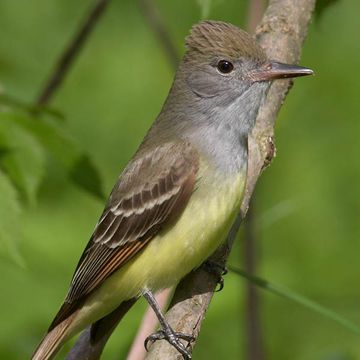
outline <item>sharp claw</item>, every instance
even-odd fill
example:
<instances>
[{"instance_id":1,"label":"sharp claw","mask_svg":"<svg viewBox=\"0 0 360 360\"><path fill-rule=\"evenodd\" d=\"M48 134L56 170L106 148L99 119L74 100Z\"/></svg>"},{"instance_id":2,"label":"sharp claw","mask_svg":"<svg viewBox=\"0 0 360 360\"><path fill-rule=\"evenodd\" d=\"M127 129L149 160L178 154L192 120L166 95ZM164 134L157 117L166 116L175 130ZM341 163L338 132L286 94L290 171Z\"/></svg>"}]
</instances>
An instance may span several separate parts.
<instances>
[{"instance_id":1,"label":"sharp claw","mask_svg":"<svg viewBox=\"0 0 360 360\"><path fill-rule=\"evenodd\" d=\"M148 346L149 342L153 343L159 340L166 340L180 352L183 356L185 360L192 360L191 354L187 351L185 345L178 339L181 339L190 342L194 341L196 339L191 335L186 334L179 332L174 332L171 330L165 331L162 330L150 335L145 339L144 344L146 351L148 351Z\"/></svg>"},{"instance_id":2,"label":"sharp claw","mask_svg":"<svg viewBox=\"0 0 360 360\"><path fill-rule=\"evenodd\" d=\"M216 292L220 292L224 287L224 279L221 277L223 276L221 276L218 281L219 288L214 291Z\"/></svg>"},{"instance_id":3,"label":"sharp claw","mask_svg":"<svg viewBox=\"0 0 360 360\"><path fill-rule=\"evenodd\" d=\"M151 343L151 344L159 340L165 339L165 335L163 331L159 331L155 333L150 335L146 338L144 342L144 346L146 350L147 352L148 350L148 345L150 341Z\"/></svg>"},{"instance_id":4,"label":"sharp claw","mask_svg":"<svg viewBox=\"0 0 360 360\"><path fill-rule=\"evenodd\" d=\"M152 344L154 342L148 337L147 337L144 342L144 346L146 351L148 352L149 351L148 346L148 344L151 340Z\"/></svg>"},{"instance_id":5,"label":"sharp claw","mask_svg":"<svg viewBox=\"0 0 360 360\"><path fill-rule=\"evenodd\" d=\"M144 347L147 353L149 351L148 346L149 339L147 337L144 342Z\"/></svg>"},{"instance_id":6,"label":"sharp claw","mask_svg":"<svg viewBox=\"0 0 360 360\"><path fill-rule=\"evenodd\" d=\"M223 265L211 260L207 260L204 264L205 270L209 272L210 273L215 274L218 278L217 283L218 281L219 288L214 291L217 292L221 291L224 287L224 281L223 276L227 274L228 273L228 269Z\"/></svg>"}]
</instances>

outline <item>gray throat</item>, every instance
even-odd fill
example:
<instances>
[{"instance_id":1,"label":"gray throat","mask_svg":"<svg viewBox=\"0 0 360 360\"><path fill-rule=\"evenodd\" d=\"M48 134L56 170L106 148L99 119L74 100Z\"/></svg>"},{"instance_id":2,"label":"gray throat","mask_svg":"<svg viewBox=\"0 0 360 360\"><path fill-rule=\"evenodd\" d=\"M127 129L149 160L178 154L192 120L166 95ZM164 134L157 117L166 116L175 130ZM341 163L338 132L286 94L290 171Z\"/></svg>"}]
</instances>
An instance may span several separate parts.
<instances>
[{"instance_id":1,"label":"gray throat","mask_svg":"<svg viewBox=\"0 0 360 360\"><path fill-rule=\"evenodd\" d=\"M175 93L176 89L172 89L162 111L150 132L156 131L166 137L165 133L172 137L176 136L193 144L210 163L224 174L234 173L246 170L248 151L248 136L255 124L257 113L270 84L262 82L253 84L240 96L234 99L225 98L221 101L210 98L206 99L193 97L183 93Z\"/></svg>"}]
</instances>

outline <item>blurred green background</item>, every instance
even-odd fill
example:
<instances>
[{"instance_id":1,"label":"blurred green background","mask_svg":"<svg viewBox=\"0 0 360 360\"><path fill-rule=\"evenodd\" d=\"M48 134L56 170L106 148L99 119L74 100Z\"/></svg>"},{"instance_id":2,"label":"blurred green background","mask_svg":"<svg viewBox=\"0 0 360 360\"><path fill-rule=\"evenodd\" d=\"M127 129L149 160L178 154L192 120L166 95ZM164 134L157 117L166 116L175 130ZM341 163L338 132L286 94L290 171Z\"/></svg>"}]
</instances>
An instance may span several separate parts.
<instances>
[{"instance_id":1,"label":"blurred green background","mask_svg":"<svg viewBox=\"0 0 360 360\"><path fill-rule=\"evenodd\" d=\"M277 158L261 178L256 191L256 232L260 249L258 275L296 291L332 309L360 326L360 222L360 141L360 84L359 0L339 0L327 8L311 26L300 63L315 70L317 76L297 80L281 111L276 128ZM158 113L171 85L173 70L156 39L144 20L136 1L113 0L50 105L65 115L65 122L54 120L92 160L101 176L106 194L110 190L118 175L137 147L147 129ZM0 241L0 315L0 358L9 360L28 358L52 319L66 293L72 272L102 210L104 203L72 183L59 159L44 152L39 165L36 201L27 201L20 215L12 218L9 231L22 232L16 238L19 255L7 245ZM60 54L73 35L92 1L49 0L0 0L0 92L29 103L34 101ZM345 360L360 359L360 337L327 318L268 292L260 291L261 331L267 359ZM194 359L246 359L247 334L244 328L244 279L230 272L223 291L215 296L208 313L194 355ZM157 5L180 55L183 51L183 40L191 26L201 18L203 9L195 0L173 1L157 0ZM146 305L140 301L120 325L106 349L103 359L124 359ZM208 17L245 27L248 2L244 0L212 0ZM243 246L240 235L228 263L243 267ZM24 196L11 194L12 189L3 186L0 190L0 202L7 200L19 211L10 198L17 196L24 202ZM6 217L7 210L3 208L0 215Z\"/></svg>"}]
</instances>

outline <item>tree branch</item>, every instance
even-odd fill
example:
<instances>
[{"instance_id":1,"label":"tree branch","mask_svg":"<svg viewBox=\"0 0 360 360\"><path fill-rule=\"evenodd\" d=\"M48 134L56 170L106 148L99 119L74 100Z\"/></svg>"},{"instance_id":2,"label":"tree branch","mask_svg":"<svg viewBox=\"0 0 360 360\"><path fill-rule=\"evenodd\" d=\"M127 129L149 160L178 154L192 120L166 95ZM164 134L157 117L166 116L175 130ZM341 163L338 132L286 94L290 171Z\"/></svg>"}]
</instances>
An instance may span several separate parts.
<instances>
[{"instance_id":1,"label":"tree branch","mask_svg":"<svg viewBox=\"0 0 360 360\"><path fill-rule=\"evenodd\" d=\"M269 58L290 63L297 63L300 58L301 49L303 44L314 7L315 0L271 0L263 18L256 31L256 39L265 50ZM292 82L288 80L274 82L269 91L266 100L259 110L256 125L249 139L249 160L247 184L245 195L239 214L228 237L226 244L220 247L212 257L215 261L225 264L235 238L242 219L245 217L253 190L262 171L270 162L274 155L275 149L273 138L275 121L278 113ZM217 284L216 276L211 275L200 268L185 277L178 286L166 317L174 330L191 334L197 339L201 325ZM159 341L154 343L146 357L147 360L162 359L181 359L181 355L165 341ZM189 349L194 348L195 342L189 344Z\"/></svg>"},{"instance_id":2,"label":"tree branch","mask_svg":"<svg viewBox=\"0 0 360 360\"><path fill-rule=\"evenodd\" d=\"M62 83L76 57L80 52L85 42L93 29L100 18L109 2L109 0L98 0L90 11L84 22L77 32L68 46L60 57L49 78L46 82L44 87L41 91L36 102L38 105L42 106L50 102L50 100Z\"/></svg>"},{"instance_id":3,"label":"tree branch","mask_svg":"<svg viewBox=\"0 0 360 360\"><path fill-rule=\"evenodd\" d=\"M169 33L157 8L154 4L152 0L139 0L139 6L142 13L150 28L156 37L163 49L168 60L174 69L175 71L179 62L179 56L175 47L169 35Z\"/></svg>"}]
</instances>

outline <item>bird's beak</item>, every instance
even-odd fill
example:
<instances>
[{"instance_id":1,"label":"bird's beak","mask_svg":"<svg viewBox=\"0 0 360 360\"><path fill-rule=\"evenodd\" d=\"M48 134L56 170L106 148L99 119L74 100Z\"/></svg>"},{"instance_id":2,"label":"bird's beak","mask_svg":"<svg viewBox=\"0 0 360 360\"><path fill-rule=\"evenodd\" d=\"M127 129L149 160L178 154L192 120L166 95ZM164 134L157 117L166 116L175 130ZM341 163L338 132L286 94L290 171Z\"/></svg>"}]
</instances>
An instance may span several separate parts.
<instances>
[{"instance_id":1,"label":"bird's beak","mask_svg":"<svg viewBox=\"0 0 360 360\"><path fill-rule=\"evenodd\" d=\"M252 72L251 71L250 77L253 81L257 82L266 81L271 81L277 79L290 78L311 75L315 74L311 69L304 67L295 65L291 65L278 62L274 61L271 61L260 67Z\"/></svg>"}]
</instances>

